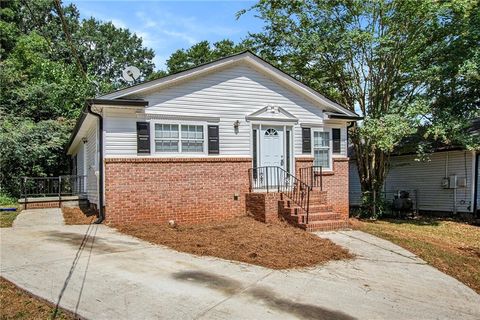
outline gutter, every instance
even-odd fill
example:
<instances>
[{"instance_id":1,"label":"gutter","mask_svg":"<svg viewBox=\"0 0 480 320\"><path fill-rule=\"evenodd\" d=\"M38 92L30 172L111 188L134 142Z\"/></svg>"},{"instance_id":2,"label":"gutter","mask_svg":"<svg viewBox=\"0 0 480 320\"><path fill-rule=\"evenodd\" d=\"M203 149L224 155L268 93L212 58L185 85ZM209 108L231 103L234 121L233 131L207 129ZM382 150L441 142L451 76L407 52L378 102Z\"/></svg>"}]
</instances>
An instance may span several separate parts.
<instances>
[{"instance_id":1,"label":"gutter","mask_svg":"<svg viewBox=\"0 0 480 320\"><path fill-rule=\"evenodd\" d=\"M122 107L128 107L137 108L144 107L148 106L148 101L140 99L88 99L85 106L82 110L80 115L70 136L69 142L67 144L65 148L65 152L67 152L71 146L86 117L89 113L93 115L95 114L89 111L88 110L88 105L99 104L107 106Z\"/></svg>"},{"instance_id":2,"label":"gutter","mask_svg":"<svg viewBox=\"0 0 480 320\"><path fill-rule=\"evenodd\" d=\"M99 215L98 219L93 223L98 224L103 222L105 218L104 209L104 166L103 143L103 117L97 113L92 110L92 101L87 101L87 112L98 118L99 122L98 138L99 140L99 162L98 160L99 168L99 185L98 189L99 203Z\"/></svg>"}]
</instances>

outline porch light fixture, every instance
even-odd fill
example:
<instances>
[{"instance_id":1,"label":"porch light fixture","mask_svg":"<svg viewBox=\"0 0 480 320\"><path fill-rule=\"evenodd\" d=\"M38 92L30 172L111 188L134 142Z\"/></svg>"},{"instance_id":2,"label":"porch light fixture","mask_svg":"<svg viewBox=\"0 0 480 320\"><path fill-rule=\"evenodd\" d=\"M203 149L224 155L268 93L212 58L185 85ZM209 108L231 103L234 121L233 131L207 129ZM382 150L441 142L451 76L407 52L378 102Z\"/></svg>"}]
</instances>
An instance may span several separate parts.
<instances>
[{"instance_id":1,"label":"porch light fixture","mask_svg":"<svg viewBox=\"0 0 480 320\"><path fill-rule=\"evenodd\" d=\"M238 130L240 123L239 119L238 121L237 119L233 124L234 128L237 130Z\"/></svg>"}]
</instances>

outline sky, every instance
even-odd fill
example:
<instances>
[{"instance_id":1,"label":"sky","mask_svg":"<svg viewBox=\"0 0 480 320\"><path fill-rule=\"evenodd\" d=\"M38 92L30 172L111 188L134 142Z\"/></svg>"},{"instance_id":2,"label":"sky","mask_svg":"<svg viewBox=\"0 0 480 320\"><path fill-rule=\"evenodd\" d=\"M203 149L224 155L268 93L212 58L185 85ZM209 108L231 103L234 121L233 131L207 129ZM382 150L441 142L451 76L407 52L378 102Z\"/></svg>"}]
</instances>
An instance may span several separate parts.
<instances>
[{"instance_id":1,"label":"sky","mask_svg":"<svg viewBox=\"0 0 480 320\"><path fill-rule=\"evenodd\" d=\"M144 46L151 48L155 51L154 63L157 69L165 69L165 62L173 51L182 48L186 49L200 41L207 40L212 43L227 38L237 42L246 37L249 32L256 32L261 30L262 25L260 20L255 18L253 13L248 13L236 21L235 14L239 11L250 7L257 1L237 0L215 1L136 1L132 0L128 1L105 1L72 0L63 2L64 6L70 3L75 4L79 10L82 18L88 18L92 16L98 20L110 21L117 27L127 28L142 38Z\"/></svg>"}]
</instances>

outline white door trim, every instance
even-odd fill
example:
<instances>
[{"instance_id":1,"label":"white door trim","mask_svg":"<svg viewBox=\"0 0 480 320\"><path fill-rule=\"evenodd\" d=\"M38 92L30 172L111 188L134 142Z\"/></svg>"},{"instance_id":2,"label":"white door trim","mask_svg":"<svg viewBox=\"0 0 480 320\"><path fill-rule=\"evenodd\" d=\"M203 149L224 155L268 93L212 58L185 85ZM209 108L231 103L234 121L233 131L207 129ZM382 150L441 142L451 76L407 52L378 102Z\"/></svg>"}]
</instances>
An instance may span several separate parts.
<instances>
[{"instance_id":1,"label":"white door trim","mask_svg":"<svg viewBox=\"0 0 480 320\"><path fill-rule=\"evenodd\" d=\"M290 173L295 175L295 126L282 123L282 124L272 121L273 122L251 123L250 129L251 135L250 134L251 155L253 159L253 129L257 130L257 146L256 150L257 154L257 159L256 163L251 162L253 166L260 167L262 166L262 153L264 149L264 144L262 135L263 131L266 127L273 127L282 128L283 132L283 151L284 163L282 168L287 169L287 161L289 158L290 164ZM290 153L290 157L287 156L287 130L291 136L289 137L290 143L289 149Z\"/></svg>"}]
</instances>

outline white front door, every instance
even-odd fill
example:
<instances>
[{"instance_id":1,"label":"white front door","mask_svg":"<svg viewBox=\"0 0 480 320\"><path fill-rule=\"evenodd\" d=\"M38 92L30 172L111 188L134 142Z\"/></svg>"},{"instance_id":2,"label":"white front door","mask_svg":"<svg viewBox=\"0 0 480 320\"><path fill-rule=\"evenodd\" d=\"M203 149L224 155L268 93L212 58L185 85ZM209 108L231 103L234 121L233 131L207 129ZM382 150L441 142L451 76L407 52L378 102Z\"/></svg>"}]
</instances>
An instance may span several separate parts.
<instances>
[{"instance_id":1,"label":"white front door","mask_svg":"<svg viewBox=\"0 0 480 320\"><path fill-rule=\"evenodd\" d=\"M261 139L260 162L260 166L276 166L284 168L285 163L284 158L284 136L283 127L267 126L262 126L261 135Z\"/></svg>"}]
</instances>

